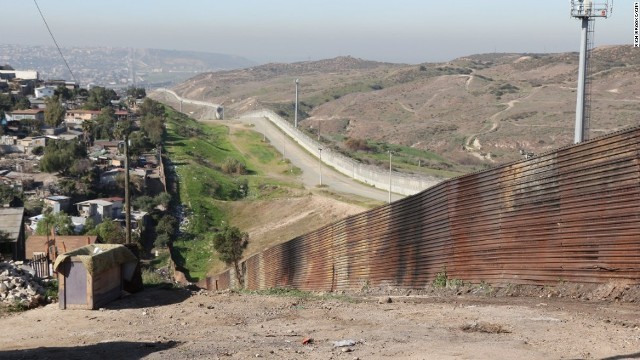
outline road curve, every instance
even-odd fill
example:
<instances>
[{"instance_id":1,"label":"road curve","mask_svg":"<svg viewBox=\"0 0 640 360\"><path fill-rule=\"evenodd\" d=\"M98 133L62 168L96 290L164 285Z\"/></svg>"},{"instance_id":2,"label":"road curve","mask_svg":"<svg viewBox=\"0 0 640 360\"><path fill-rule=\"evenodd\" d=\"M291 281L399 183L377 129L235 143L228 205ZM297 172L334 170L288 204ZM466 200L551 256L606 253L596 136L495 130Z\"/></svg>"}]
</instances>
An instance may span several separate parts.
<instances>
[{"instance_id":1,"label":"road curve","mask_svg":"<svg viewBox=\"0 0 640 360\"><path fill-rule=\"evenodd\" d=\"M281 152L291 163L302 170L301 180L306 188L314 188L320 186L320 173L322 173L322 185L338 193L352 194L366 198L384 202L389 201L389 192L354 180L336 171L325 164L321 164L318 158L300 147L294 140L290 138L268 119L262 118L252 118L234 119L240 122L254 124L256 131L263 133L273 146ZM170 89L159 88L155 91L167 93L176 98L176 102L180 102L209 107L218 107L219 105L207 102L183 98ZM405 197L401 194L391 193L391 201L395 201ZM222 124L227 120L211 120L206 121L213 121Z\"/></svg>"},{"instance_id":2,"label":"road curve","mask_svg":"<svg viewBox=\"0 0 640 360\"><path fill-rule=\"evenodd\" d=\"M263 134L277 150L284 154L284 157L290 161L294 165L302 170L301 180L306 188L312 188L320 185L320 175L322 172L322 185L327 187L336 192L352 194L367 198L384 202L387 202L389 198L389 192L356 181L336 171L332 168L323 163L320 163L319 159L299 146L295 141L282 132L279 128L266 118L244 118L233 120L255 125L255 131ZM392 201L398 200L404 197L403 195L392 193Z\"/></svg>"}]
</instances>

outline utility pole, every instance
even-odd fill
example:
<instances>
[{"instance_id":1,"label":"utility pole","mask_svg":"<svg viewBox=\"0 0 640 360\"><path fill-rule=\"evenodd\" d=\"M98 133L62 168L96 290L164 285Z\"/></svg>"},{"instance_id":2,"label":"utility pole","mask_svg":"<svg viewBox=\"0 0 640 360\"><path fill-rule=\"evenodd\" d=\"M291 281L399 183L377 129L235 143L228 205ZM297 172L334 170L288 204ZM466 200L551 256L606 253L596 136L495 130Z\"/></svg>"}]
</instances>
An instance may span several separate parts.
<instances>
[{"instance_id":1,"label":"utility pole","mask_svg":"<svg viewBox=\"0 0 640 360\"><path fill-rule=\"evenodd\" d=\"M294 127L297 128L298 126L298 87L299 81L297 78L295 81L295 104L294 123Z\"/></svg>"},{"instance_id":2,"label":"utility pole","mask_svg":"<svg viewBox=\"0 0 640 360\"><path fill-rule=\"evenodd\" d=\"M391 197L392 191L391 193L392 187L392 153L389 149L389 191L388 202L391 203Z\"/></svg>"},{"instance_id":3,"label":"utility pole","mask_svg":"<svg viewBox=\"0 0 640 360\"><path fill-rule=\"evenodd\" d=\"M129 136L128 132L129 131L125 132L124 142L125 164L125 223L126 221L125 240L126 244L131 244L131 207L130 190L129 167Z\"/></svg>"}]
</instances>

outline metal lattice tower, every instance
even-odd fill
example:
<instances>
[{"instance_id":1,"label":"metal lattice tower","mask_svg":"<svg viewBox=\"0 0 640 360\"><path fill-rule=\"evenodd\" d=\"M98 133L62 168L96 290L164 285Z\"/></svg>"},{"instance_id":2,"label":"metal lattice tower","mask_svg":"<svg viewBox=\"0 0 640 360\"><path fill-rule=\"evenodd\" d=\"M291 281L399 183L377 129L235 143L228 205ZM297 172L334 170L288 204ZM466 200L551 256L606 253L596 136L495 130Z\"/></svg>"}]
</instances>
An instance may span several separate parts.
<instances>
[{"instance_id":1,"label":"metal lattice tower","mask_svg":"<svg viewBox=\"0 0 640 360\"><path fill-rule=\"evenodd\" d=\"M594 47L594 29L595 23L594 19L589 19L587 26L587 45L585 77L584 105L583 116L583 126L582 131L583 137L583 141L589 140L590 136L589 136L591 112L591 87L592 79L589 75L591 74L591 65L592 51Z\"/></svg>"},{"instance_id":2,"label":"metal lattice tower","mask_svg":"<svg viewBox=\"0 0 640 360\"><path fill-rule=\"evenodd\" d=\"M581 36L579 66L577 92L576 112L575 131L574 142L579 143L588 139L591 108L590 109L591 95L591 80L587 78L590 71L590 58L594 44L593 40L594 34L595 17L601 17L606 18L609 14L612 7L608 0L602 3L596 3L591 0L571 0L571 16L581 20L582 31Z\"/></svg>"}]
</instances>

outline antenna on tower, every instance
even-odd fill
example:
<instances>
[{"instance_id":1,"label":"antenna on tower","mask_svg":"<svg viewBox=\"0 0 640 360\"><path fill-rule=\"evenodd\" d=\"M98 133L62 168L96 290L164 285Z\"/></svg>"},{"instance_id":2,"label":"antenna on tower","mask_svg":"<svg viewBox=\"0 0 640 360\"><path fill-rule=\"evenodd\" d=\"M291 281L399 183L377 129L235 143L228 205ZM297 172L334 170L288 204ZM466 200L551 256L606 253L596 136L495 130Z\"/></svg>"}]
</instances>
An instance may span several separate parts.
<instances>
[{"instance_id":1,"label":"antenna on tower","mask_svg":"<svg viewBox=\"0 0 640 360\"><path fill-rule=\"evenodd\" d=\"M588 139L590 115L590 103L591 99L590 82L588 78L591 51L593 47L594 25L595 18L599 17L606 18L610 15L612 8L612 1L595 2L591 0L570 0L571 6L571 17L581 20L581 36L578 78L574 143L579 143Z\"/></svg>"}]
</instances>

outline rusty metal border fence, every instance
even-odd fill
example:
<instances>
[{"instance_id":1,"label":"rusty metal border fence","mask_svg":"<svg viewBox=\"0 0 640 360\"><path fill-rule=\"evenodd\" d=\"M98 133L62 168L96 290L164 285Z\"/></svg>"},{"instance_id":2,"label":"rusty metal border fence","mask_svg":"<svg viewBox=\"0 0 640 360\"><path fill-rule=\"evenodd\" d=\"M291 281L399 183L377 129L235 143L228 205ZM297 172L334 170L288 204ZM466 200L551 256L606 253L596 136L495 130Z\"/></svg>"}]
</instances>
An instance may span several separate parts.
<instances>
[{"instance_id":1,"label":"rusty metal border fence","mask_svg":"<svg viewBox=\"0 0 640 360\"><path fill-rule=\"evenodd\" d=\"M444 269L448 277L469 281L496 284L556 284L560 281L598 283L618 280L633 284L640 284L640 158L640 128L633 128L518 162L449 180L402 200L346 218L256 254L245 261L244 288L255 289L282 287L326 291L359 289L365 286L390 286L400 288L424 288ZM227 271L214 277L221 284L233 285L231 272Z\"/></svg>"}]
</instances>

